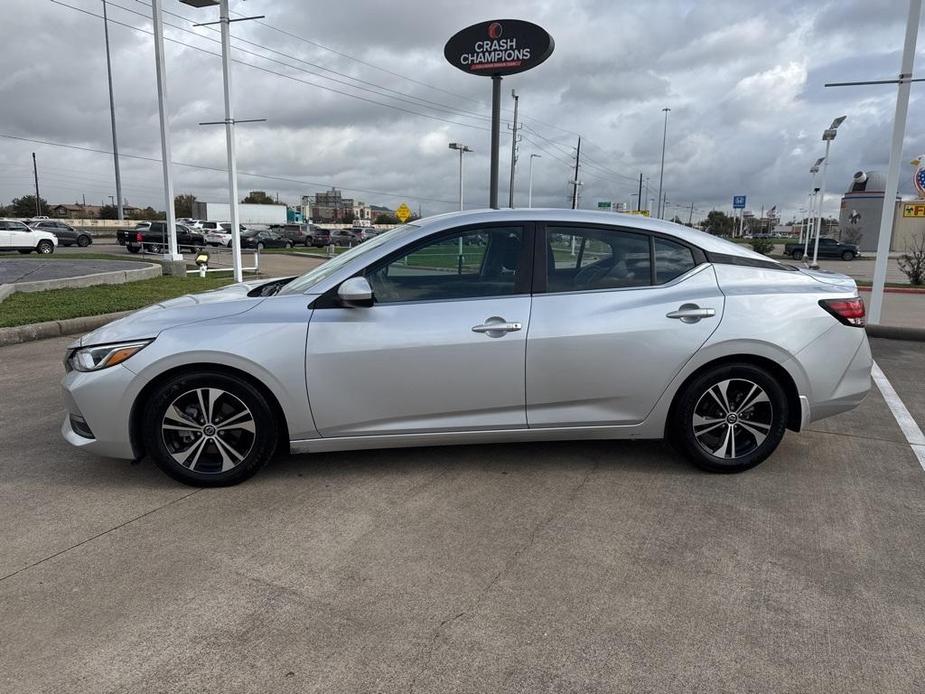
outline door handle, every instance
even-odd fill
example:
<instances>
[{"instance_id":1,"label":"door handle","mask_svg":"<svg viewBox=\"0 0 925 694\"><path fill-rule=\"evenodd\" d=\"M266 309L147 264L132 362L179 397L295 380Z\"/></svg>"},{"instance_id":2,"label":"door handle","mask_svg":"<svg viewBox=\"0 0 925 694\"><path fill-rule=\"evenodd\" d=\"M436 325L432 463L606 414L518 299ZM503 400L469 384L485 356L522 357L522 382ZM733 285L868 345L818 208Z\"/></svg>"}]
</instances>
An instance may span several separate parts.
<instances>
[{"instance_id":1,"label":"door handle","mask_svg":"<svg viewBox=\"0 0 925 694\"><path fill-rule=\"evenodd\" d=\"M673 319L679 319L685 323L695 323L702 319L715 316L716 312L714 308L702 308L695 304L683 304L679 309L668 313L666 317Z\"/></svg>"},{"instance_id":2,"label":"door handle","mask_svg":"<svg viewBox=\"0 0 925 694\"><path fill-rule=\"evenodd\" d=\"M523 325L519 322L509 322L502 318L497 316L493 316L486 319L484 323L471 327L472 332L486 334L490 337L500 337L507 333L521 330Z\"/></svg>"}]
</instances>

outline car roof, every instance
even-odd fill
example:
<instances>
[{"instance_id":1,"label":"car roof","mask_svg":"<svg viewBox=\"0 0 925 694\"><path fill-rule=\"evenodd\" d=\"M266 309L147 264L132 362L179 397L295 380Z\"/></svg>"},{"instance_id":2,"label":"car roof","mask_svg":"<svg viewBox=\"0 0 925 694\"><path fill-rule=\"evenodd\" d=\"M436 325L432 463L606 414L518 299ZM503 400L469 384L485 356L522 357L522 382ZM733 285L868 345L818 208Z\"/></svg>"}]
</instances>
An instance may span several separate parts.
<instances>
[{"instance_id":1,"label":"car roof","mask_svg":"<svg viewBox=\"0 0 925 694\"><path fill-rule=\"evenodd\" d=\"M671 236L709 252L758 259L768 262L778 262L747 247L695 229L663 220L650 218L642 215L556 208L515 208L511 209L485 209L447 213L415 220L413 224L432 231L467 224L525 221L597 224L606 224L659 233Z\"/></svg>"}]
</instances>

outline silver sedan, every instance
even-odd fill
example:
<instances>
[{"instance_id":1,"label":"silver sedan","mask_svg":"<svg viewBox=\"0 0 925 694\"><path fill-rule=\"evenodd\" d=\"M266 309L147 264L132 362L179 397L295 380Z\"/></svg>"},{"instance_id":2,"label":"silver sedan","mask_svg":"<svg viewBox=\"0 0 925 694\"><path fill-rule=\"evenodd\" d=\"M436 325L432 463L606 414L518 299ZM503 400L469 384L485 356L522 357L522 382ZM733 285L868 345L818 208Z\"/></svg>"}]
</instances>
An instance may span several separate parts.
<instances>
[{"instance_id":1,"label":"silver sedan","mask_svg":"<svg viewBox=\"0 0 925 694\"><path fill-rule=\"evenodd\" d=\"M101 328L71 345L66 357L64 437L74 445L104 456L137 459L148 456L170 476L193 485L229 485L250 477L277 453L494 442L581 439L669 438L692 462L709 471L736 472L755 466L773 453L787 430L800 431L812 421L857 407L870 388L871 356L864 329L864 306L850 277L786 265L710 235L665 222L611 213L532 209L457 213L433 217L377 236L300 277L253 281L159 303Z\"/></svg>"}]
</instances>

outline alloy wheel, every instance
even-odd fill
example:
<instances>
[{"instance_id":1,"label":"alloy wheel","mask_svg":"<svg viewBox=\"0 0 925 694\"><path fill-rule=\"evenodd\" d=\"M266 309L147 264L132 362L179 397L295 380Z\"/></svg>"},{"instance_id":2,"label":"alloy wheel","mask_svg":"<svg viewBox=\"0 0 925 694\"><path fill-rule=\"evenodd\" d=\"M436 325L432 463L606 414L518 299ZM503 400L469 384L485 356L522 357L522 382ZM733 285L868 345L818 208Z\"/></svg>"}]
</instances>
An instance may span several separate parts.
<instances>
[{"instance_id":1,"label":"alloy wheel","mask_svg":"<svg viewBox=\"0 0 925 694\"><path fill-rule=\"evenodd\" d=\"M694 437L701 448L712 456L725 459L736 459L750 454L763 444L771 429L774 413L771 401L764 389L752 381L742 378L731 378L714 383L700 396L693 410L692 423Z\"/></svg>"},{"instance_id":2,"label":"alloy wheel","mask_svg":"<svg viewBox=\"0 0 925 694\"><path fill-rule=\"evenodd\" d=\"M238 397L222 389L205 387L187 391L175 398L167 408L161 422L162 438L168 452L179 465L198 473L222 473L237 467L250 453L256 438L255 420L251 411Z\"/></svg>"}]
</instances>

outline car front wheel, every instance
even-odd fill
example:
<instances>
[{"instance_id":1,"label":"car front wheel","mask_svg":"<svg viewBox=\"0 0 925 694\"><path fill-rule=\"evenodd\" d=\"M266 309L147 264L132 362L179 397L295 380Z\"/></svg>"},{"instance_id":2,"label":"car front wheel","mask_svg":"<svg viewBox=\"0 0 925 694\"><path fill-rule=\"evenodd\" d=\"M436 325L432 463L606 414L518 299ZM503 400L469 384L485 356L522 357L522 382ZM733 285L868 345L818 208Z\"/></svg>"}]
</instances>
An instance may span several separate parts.
<instances>
[{"instance_id":1,"label":"car front wheel","mask_svg":"<svg viewBox=\"0 0 925 694\"><path fill-rule=\"evenodd\" d=\"M841 254L841 258L845 261L851 261L854 259L855 255L852 251L845 251Z\"/></svg>"},{"instance_id":2,"label":"car front wheel","mask_svg":"<svg viewBox=\"0 0 925 694\"><path fill-rule=\"evenodd\" d=\"M177 376L158 386L147 402L144 412L144 438L146 450L160 469L177 480L195 486L226 486L240 483L255 474L275 453L278 433L277 423L266 400L259 390L245 380L223 373L204 372Z\"/></svg>"},{"instance_id":3,"label":"car front wheel","mask_svg":"<svg viewBox=\"0 0 925 694\"><path fill-rule=\"evenodd\" d=\"M47 240L43 240L38 243L36 249L39 254L51 254L54 250L54 246L52 242Z\"/></svg>"},{"instance_id":4,"label":"car front wheel","mask_svg":"<svg viewBox=\"0 0 925 694\"><path fill-rule=\"evenodd\" d=\"M788 405L785 393L774 377L762 368L745 363L723 365L710 369L690 382L679 395L674 407L669 433L673 443L699 467L707 471L728 473L745 471L761 463L776 449L784 435L788 418Z\"/></svg>"},{"instance_id":5,"label":"car front wheel","mask_svg":"<svg viewBox=\"0 0 925 694\"><path fill-rule=\"evenodd\" d=\"M91 241L90 237L86 236L79 236L77 240L77 245L82 248L90 245Z\"/></svg>"}]
</instances>

